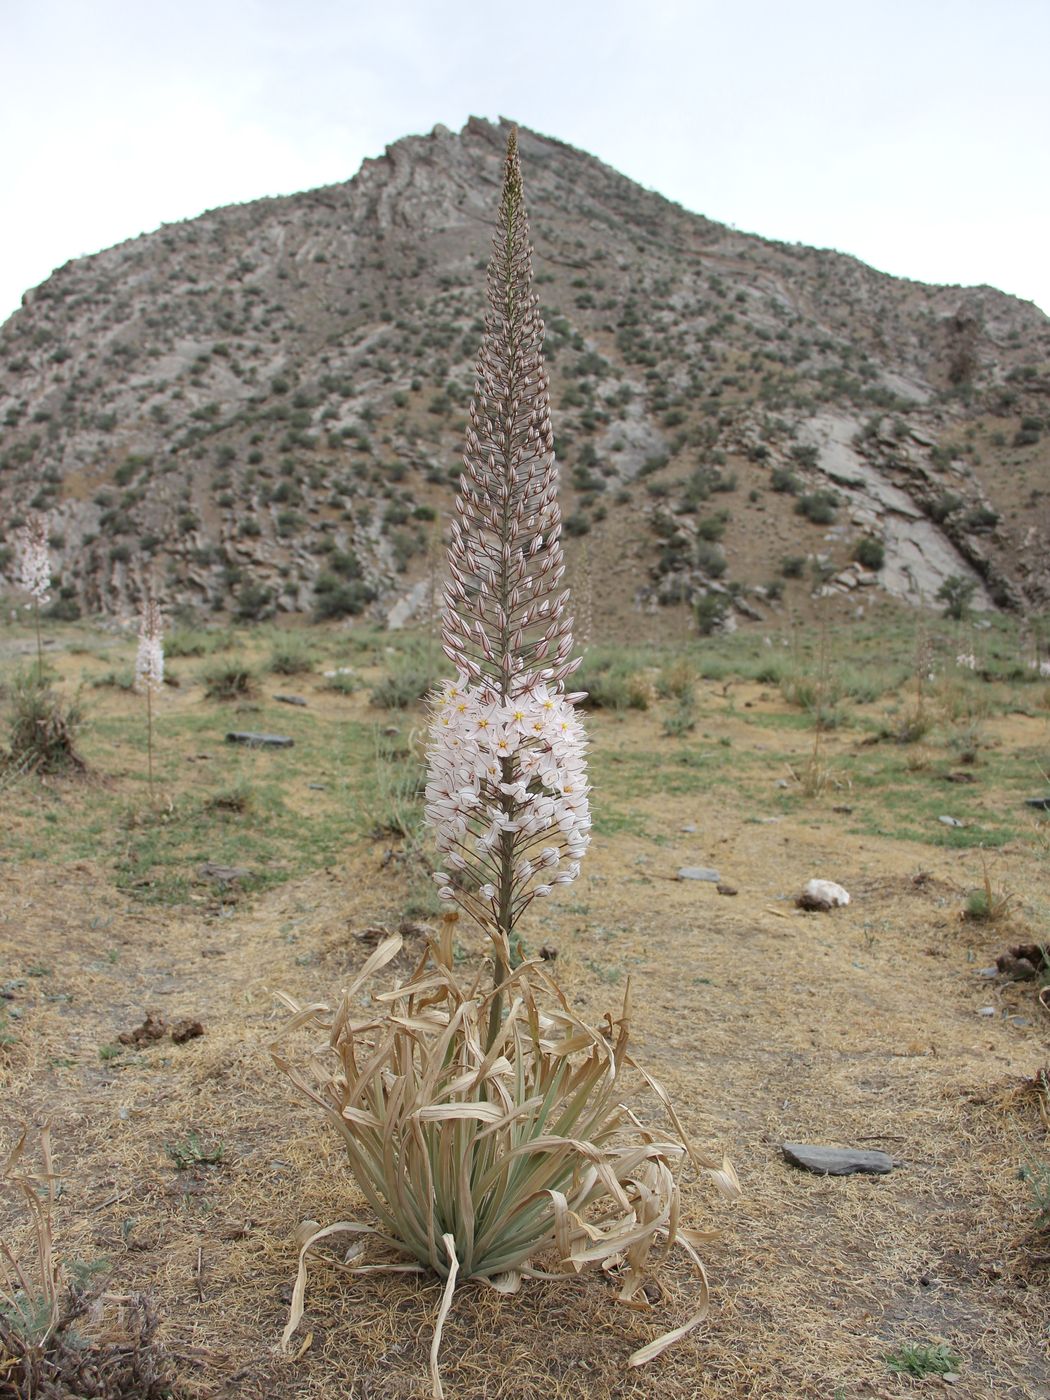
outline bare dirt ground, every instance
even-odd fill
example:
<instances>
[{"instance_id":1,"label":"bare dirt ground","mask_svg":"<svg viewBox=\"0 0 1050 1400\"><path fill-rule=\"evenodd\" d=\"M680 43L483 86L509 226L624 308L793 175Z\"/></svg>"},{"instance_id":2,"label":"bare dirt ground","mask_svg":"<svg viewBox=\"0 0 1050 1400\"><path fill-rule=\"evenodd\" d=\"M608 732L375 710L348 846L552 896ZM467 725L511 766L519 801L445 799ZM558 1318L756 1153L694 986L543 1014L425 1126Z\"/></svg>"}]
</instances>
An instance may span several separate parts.
<instances>
[{"instance_id":1,"label":"bare dirt ground","mask_svg":"<svg viewBox=\"0 0 1050 1400\"><path fill-rule=\"evenodd\" d=\"M1050 1237L1032 1231L1036 1213L1019 1165L1048 1148L1031 1079L1050 1059L1050 1020L1031 985L977 976L1011 942L1046 941L1050 890L1045 827L1033 812L994 855L994 878L1017 896L1005 923L962 921L963 898L981 872L975 850L901 837L851 823L849 789L782 806L733 778L733 754L769 750L769 794L786 752L803 759L813 736L773 724L785 705L757 685L703 689L700 733L662 741L656 713L592 718L598 832L582 879L530 926L530 942L556 946L558 980L593 1021L632 983L636 1056L665 1084L699 1146L728 1151L746 1192L732 1207L692 1184L685 1191L690 1223L723 1232L705 1251L714 1300L709 1322L646 1369L626 1370L629 1353L690 1315L698 1289L685 1259L665 1267L652 1313L626 1310L600 1275L531 1284L508 1300L469 1284L458 1290L445 1331L442 1372L449 1397L827 1400L942 1392L980 1400L1043 1400L1050 1395ZM440 1287L410 1278L351 1279L315 1263L293 1358L277 1354L296 1264L292 1232L300 1221L365 1217L334 1135L271 1066L265 1047L282 1019L273 991L329 1001L369 951L357 934L405 909L405 877L387 842L360 837L330 866L242 897L202 890L178 906L151 906L116 888L108 861L24 859L0 864L0 966L16 1016L2 1055L4 1141L21 1121L50 1120L62 1187L54 1228L64 1258L98 1266L109 1296L145 1291L153 1300L178 1397L389 1400L428 1395L427 1353ZM883 1149L900 1162L890 1176L817 1177L790 1168L779 1151L785 1139ZM904 1346L940 1341L961 1359L957 1382L892 1374L884 1358ZM140 1025L147 1011L202 1021L202 1037L116 1051L117 1034ZM813 874L841 881L854 897L849 907L818 915L796 911L791 897ZM714 745L729 752L715 783L701 765L638 778L661 743L701 759ZM1001 715L986 724L999 746L1046 745L1046 718ZM681 865L713 864L737 895L673 878ZM319 712L364 715L366 703L306 690ZM91 799L57 779L58 814L81 817ZM35 803L24 784L4 796L14 831ZM1015 811L1023 794L988 781L980 801ZM856 751L856 734L829 739L830 757ZM419 954L418 935L409 937L405 965Z\"/></svg>"}]
</instances>

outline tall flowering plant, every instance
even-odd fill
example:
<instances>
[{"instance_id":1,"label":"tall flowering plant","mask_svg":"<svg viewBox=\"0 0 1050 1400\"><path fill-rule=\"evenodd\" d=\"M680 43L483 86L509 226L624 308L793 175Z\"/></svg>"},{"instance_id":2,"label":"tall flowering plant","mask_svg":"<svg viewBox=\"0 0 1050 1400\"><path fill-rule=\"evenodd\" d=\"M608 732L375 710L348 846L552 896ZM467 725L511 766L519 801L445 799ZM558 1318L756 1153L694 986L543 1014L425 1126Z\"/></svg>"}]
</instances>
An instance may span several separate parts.
<instances>
[{"instance_id":1,"label":"tall flowering plant","mask_svg":"<svg viewBox=\"0 0 1050 1400\"><path fill-rule=\"evenodd\" d=\"M48 602L52 580L48 539L47 517L43 514L33 514L19 530L16 537L16 576L18 586L30 596L33 605L37 644L38 678L43 679L42 641L40 627L40 607Z\"/></svg>"},{"instance_id":2,"label":"tall flowering plant","mask_svg":"<svg viewBox=\"0 0 1050 1400\"><path fill-rule=\"evenodd\" d=\"M143 602L140 617L138 642L135 666L135 690L145 695L147 712L148 779L151 799L154 791L153 744L153 700L161 692L164 676L163 624L159 604L148 593Z\"/></svg>"},{"instance_id":3,"label":"tall flowering plant","mask_svg":"<svg viewBox=\"0 0 1050 1400\"><path fill-rule=\"evenodd\" d=\"M531 901L576 878L590 835L584 735L565 684L574 669L547 388L516 137L511 134L488 284L489 307L451 539L442 642L456 673L433 696L426 806L444 866L436 875L442 897L476 919L492 940L495 970L491 991L457 969L453 955L453 909L408 978L361 1004L360 988L402 951L400 934L378 946L333 1009L285 1001L295 1014L271 1048L276 1062L305 1096L322 1108L343 1138L353 1175L378 1222L304 1223L285 1347L303 1316L308 1254L336 1232L376 1240L399 1257L387 1267L438 1274L445 1282L431 1353L432 1394L442 1396L437 1360L442 1327L458 1277L473 1277L507 1294L540 1272L536 1257L572 1273L597 1263L619 1278L621 1298L645 1309L647 1270L676 1243L687 1251L701 1275L701 1306L689 1321L633 1353L630 1365L646 1363L701 1321L708 1289L694 1246L705 1237L680 1224L679 1171L688 1160L731 1196L739 1192L732 1166L703 1155L689 1143L665 1092L629 1055L630 998L597 1029L577 1016L541 964L521 959L512 934ZM633 1068L669 1115L671 1130L649 1130L621 1101L623 1079ZM293 1062L287 1040L306 1026L324 1030L325 1047Z\"/></svg>"},{"instance_id":4,"label":"tall flowering plant","mask_svg":"<svg viewBox=\"0 0 1050 1400\"><path fill-rule=\"evenodd\" d=\"M487 281L488 312L467 429L466 451L450 541L442 626L443 649L457 672L433 697L426 812L445 866L435 875L443 899L457 902L485 928L494 942L497 985L507 973L515 924L531 901L576 878L591 836L584 732L564 683L579 663L572 660L572 621L560 538L561 525L547 377L542 358L543 325L532 286L531 249L516 137L508 141L501 202Z\"/></svg>"}]
</instances>

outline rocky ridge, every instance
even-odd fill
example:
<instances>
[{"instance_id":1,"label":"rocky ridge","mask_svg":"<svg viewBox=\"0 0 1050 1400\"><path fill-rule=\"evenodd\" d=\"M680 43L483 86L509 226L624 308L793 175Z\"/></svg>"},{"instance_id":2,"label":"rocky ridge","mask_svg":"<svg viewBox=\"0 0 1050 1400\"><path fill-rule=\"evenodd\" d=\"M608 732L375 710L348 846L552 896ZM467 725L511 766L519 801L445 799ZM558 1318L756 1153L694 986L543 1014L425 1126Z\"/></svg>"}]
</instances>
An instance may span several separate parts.
<instances>
[{"instance_id":1,"label":"rocky ridge","mask_svg":"<svg viewBox=\"0 0 1050 1400\"><path fill-rule=\"evenodd\" d=\"M693 215L563 143L523 130L521 143L544 313L571 566L599 633L640 634L697 606L712 626L806 610L822 595L852 609L883 596L930 602L946 577L970 579L978 607L1043 608L1050 602L1050 323L1036 307L989 288L931 287L885 276L842 254L770 242ZM211 211L60 267L0 329L0 511L5 523L0 569L11 580L10 532L29 509L48 510L62 611L128 615L151 578L168 606L257 617L280 610L336 617L376 611L403 625L426 611L435 595L441 524L450 507L483 312L483 276L498 190L505 128L473 118L459 135L442 128L397 142L343 185Z\"/></svg>"}]
</instances>

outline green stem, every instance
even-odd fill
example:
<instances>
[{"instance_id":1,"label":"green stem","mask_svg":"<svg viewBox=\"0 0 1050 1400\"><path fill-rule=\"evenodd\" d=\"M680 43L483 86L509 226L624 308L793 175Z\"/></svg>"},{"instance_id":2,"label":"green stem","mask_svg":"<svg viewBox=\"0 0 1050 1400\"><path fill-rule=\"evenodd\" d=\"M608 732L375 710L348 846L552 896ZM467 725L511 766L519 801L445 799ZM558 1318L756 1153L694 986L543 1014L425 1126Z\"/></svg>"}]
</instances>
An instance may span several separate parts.
<instances>
[{"instance_id":1,"label":"green stem","mask_svg":"<svg viewBox=\"0 0 1050 1400\"><path fill-rule=\"evenodd\" d=\"M38 682L42 684L43 680L42 637L41 637L40 614L39 600L34 597L34 615L37 645L38 675Z\"/></svg>"},{"instance_id":2,"label":"green stem","mask_svg":"<svg viewBox=\"0 0 1050 1400\"><path fill-rule=\"evenodd\" d=\"M147 738L148 760L148 784L151 806L154 802L153 740L152 693L152 688L148 683L146 688L147 708Z\"/></svg>"}]
</instances>

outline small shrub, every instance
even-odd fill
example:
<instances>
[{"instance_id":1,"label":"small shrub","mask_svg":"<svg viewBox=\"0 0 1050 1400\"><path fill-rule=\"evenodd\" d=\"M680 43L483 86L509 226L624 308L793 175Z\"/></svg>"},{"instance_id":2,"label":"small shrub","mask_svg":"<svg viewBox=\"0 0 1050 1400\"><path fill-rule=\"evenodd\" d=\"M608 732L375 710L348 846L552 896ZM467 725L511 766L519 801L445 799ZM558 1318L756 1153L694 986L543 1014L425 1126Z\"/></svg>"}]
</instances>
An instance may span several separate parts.
<instances>
[{"instance_id":1,"label":"small shrub","mask_svg":"<svg viewBox=\"0 0 1050 1400\"><path fill-rule=\"evenodd\" d=\"M698 568L710 578L720 578L725 574L727 567L727 562L723 553L719 546L701 538L697 543L695 554L695 560Z\"/></svg>"},{"instance_id":2,"label":"small shrub","mask_svg":"<svg viewBox=\"0 0 1050 1400\"><path fill-rule=\"evenodd\" d=\"M784 556L781 561L781 572L784 578L803 578L807 556Z\"/></svg>"},{"instance_id":3,"label":"small shrub","mask_svg":"<svg viewBox=\"0 0 1050 1400\"><path fill-rule=\"evenodd\" d=\"M202 629L184 626L174 628L165 640L165 653L167 657L185 657L196 658L209 655L225 646L229 640L227 634L220 632L209 632Z\"/></svg>"},{"instance_id":4,"label":"small shrub","mask_svg":"<svg viewBox=\"0 0 1050 1400\"><path fill-rule=\"evenodd\" d=\"M239 591L235 600L234 613L237 620L245 622L256 621L272 616L275 610L275 589L257 582L251 582L243 586Z\"/></svg>"},{"instance_id":5,"label":"small shrub","mask_svg":"<svg viewBox=\"0 0 1050 1400\"><path fill-rule=\"evenodd\" d=\"M1002 888L994 889L986 862L983 867L983 882L981 886L971 891L967 898L965 909L965 917L970 920L981 922L997 922L1006 915L1014 896Z\"/></svg>"},{"instance_id":6,"label":"small shrub","mask_svg":"<svg viewBox=\"0 0 1050 1400\"><path fill-rule=\"evenodd\" d=\"M789 469L782 467L775 467L771 474L771 486L773 491L780 494L787 494L798 497L801 491L801 483L798 477Z\"/></svg>"},{"instance_id":7,"label":"small shrub","mask_svg":"<svg viewBox=\"0 0 1050 1400\"><path fill-rule=\"evenodd\" d=\"M678 660L661 671L656 683L656 692L661 699L673 698L683 700L694 698L696 674L693 668L684 660Z\"/></svg>"},{"instance_id":8,"label":"small shrub","mask_svg":"<svg viewBox=\"0 0 1050 1400\"><path fill-rule=\"evenodd\" d=\"M593 648L586 655L583 663L575 675L573 681L574 688L586 692L586 698L582 703L586 708L619 711L648 709L652 700L652 688L646 677L638 671L629 659Z\"/></svg>"},{"instance_id":9,"label":"small shrub","mask_svg":"<svg viewBox=\"0 0 1050 1400\"><path fill-rule=\"evenodd\" d=\"M837 493L829 489L824 489L801 496L795 506L796 514L801 515L812 523L820 525L832 524L836 517L839 498Z\"/></svg>"},{"instance_id":10,"label":"small shrub","mask_svg":"<svg viewBox=\"0 0 1050 1400\"><path fill-rule=\"evenodd\" d=\"M712 542L721 541L724 536L727 524L730 517L728 511L719 511L712 515L703 517L697 521L696 531L698 540Z\"/></svg>"},{"instance_id":11,"label":"small shrub","mask_svg":"<svg viewBox=\"0 0 1050 1400\"><path fill-rule=\"evenodd\" d=\"M277 675L288 676L307 674L314 669L315 659L313 651L298 637L285 637L275 644L267 664L269 671Z\"/></svg>"},{"instance_id":12,"label":"small shrub","mask_svg":"<svg viewBox=\"0 0 1050 1400\"><path fill-rule=\"evenodd\" d=\"M665 715L663 733L665 737L678 738L684 737L695 729L698 717L694 695L690 693L679 697L677 704Z\"/></svg>"},{"instance_id":13,"label":"small shrub","mask_svg":"<svg viewBox=\"0 0 1050 1400\"><path fill-rule=\"evenodd\" d=\"M224 1161L225 1150L221 1143L206 1148L197 1133L191 1131L182 1141L167 1144L167 1152L177 1171L189 1170L197 1166L206 1166L219 1165Z\"/></svg>"},{"instance_id":14,"label":"small shrub","mask_svg":"<svg viewBox=\"0 0 1050 1400\"><path fill-rule=\"evenodd\" d=\"M882 570L885 563L885 546L881 540L869 536L861 539L854 548L853 555L854 559L866 569L874 571Z\"/></svg>"},{"instance_id":15,"label":"small shrub","mask_svg":"<svg viewBox=\"0 0 1050 1400\"><path fill-rule=\"evenodd\" d=\"M207 667L201 674L200 679L204 685L206 698L225 702L245 699L257 694L257 679L252 669L243 660L232 660Z\"/></svg>"},{"instance_id":16,"label":"small shrub","mask_svg":"<svg viewBox=\"0 0 1050 1400\"><path fill-rule=\"evenodd\" d=\"M980 504L967 512L964 518L964 526L974 532L980 533L989 531L998 524L1000 516L994 509Z\"/></svg>"},{"instance_id":17,"label":"small shrub","mask_svg":"<svg viewBox=\"0 0 1050 1400\"><path fill-rule=\"evenodd\" d=\"M93 688L100 689L111 688L131 693L135 686L135 676L133 671L129 668L120 671L112 670L92 679L91 684Z\"/></svg>"},{"instance_id":18,"label":"small shrub","mask_svg":"<svg viewBox=\"0 0 1050 1400\"><path fill-rule=\"evenodd\" d=\"M369 698L371 704L381 708L396 709L407 708L423 700L437 685L441 677L438 658L429 656L420 648L414 648L396 658L389 674L372 688Z\"/></svg>"},{"instance_id":19,"label":"small shrub","mask_svg":"<svg viewBox=\"0 0 1050 1400\"><path fill-rule=\"evenodd\" d=\"M324 573L319 576L315 585L315 617L316 621L333 620L348 616L359 616L368 604L374 601L377 595L374 587L357 579L344 581L329 573Z\"/></svg>"},{"instance_id":20,"label":"small shrub","mask_svg":"<svg viewBox=\"0 0 1050 1400\"><path fill-rule=\"evenodd\" d=\"M240 783L234 787L211 796L205 803L205 811L225 817L246 815L252 811L255 804L254 790L248 784Z\"/></svg>"},{"instance_id":21,"label":"small shrub","mask_svg":"<svg viewBox=\"0 0 1050 1400\"><path fill-rule=\"evenodd\" d=\"M21 1204L19 1228L5 1231L0 1270L0 1354L3 1358L2 1392L5 1396L98 1397L102 1400L161 1400L173 1392L163 1369L164 1354L154 1342L155 1319L143 1298L121 1297L119 1325L107 1340L94 1340L88 1333L97 1331L105 1299L90 1296L88 1286L93 1276L106 1266L104 1261L84 1262L69 1258L69 1250L56 1243L53 1217L57 1182L51 1150L49 1125L39 1130L40 1165L34 1169L25 1162L29 1150L28 1133L24 1131L0 1168L5 1204ZM90 1330L79 1324L90 1311L94 1316Z\"/></svg>"},{"instance_id":22,"label":"small shrub","mask_svg":"<svg viewBox=\"0 0 1050 1400\"><path fill-rule=\"evenodd\" d=\"M83 721L83 712L76 703L65 704L52 689L49 678L34 671L17 673L10 686L10 713L9 751L4 760L6 767L24 772L53 773L83 769L85 765L76 748L76 738Z\"/></svg>"},{"instance_id":23,"label":"small shrub","mask_svg":"<svg viewBox=\"0 0 1050 1400\"><path fill-rule=\"evenodd\" d=\"M778 683L781 694L786 703L813 713L817 710L821 697L821 686L819 677L803 671L793 669L781 672Z\"/></svg>"},{"instance_id":24,"label":"small shrub","mask_svg":"<svg viewBox=\"0 0 1050 1400\"><path fill-rule=\"evenodd\" d=\"M952 492L944 491L937 496L930 506L929 511L931 518L938 524L942 523L963 504L961 497Z\"/></svg>"},{"instance_id":25,"label":"small shrub","mask_svg":"<svg viewBox=\"0 0 1050 1400\"><path fill-rule=\"evenodd\" d=\"M336 671L330 675L326 676L325 685L326 689L345 696L352 694L359 688L360 682L358 677L348 670L342 669Z\"/></svg>"},{"instance_id":26,"label":"small shrub","mask_svg":"<svg viewBox=\"0 0 1050 1400\"><path fill-rule=\"evenodd\" d=\"M944 616L957 621L964 620L969 612L969 606L977 587L976 582L957 575L951 575L943 581L936 595L936 599L944 604Z\"/></svg>"},{"instance_id":27,"label":"small shrub","mask_svg":"<svg viewBox=\"0 0 1050 1400\"><path fill-rule=\"evenodd\" d=\"M693 606L699 632L703 636L709 636L722 626L728 614L729 606L728 599L723 595L711 591L700 596Z\"/></svg>"},{"instance_id":28,"label":"small shrub","mask_svg":"<svg viewBox=\"0 0 1050 1400\"><path fill-rule=\"evenodd\" d=\"M954 1354L946 1343L927 1344L909 1343L886 1355L884 1359L891 1372L920 1378L930 1375L945 1375L957 1372L963 1363L961 1358Z\"/></svg>"}]
</instances>

